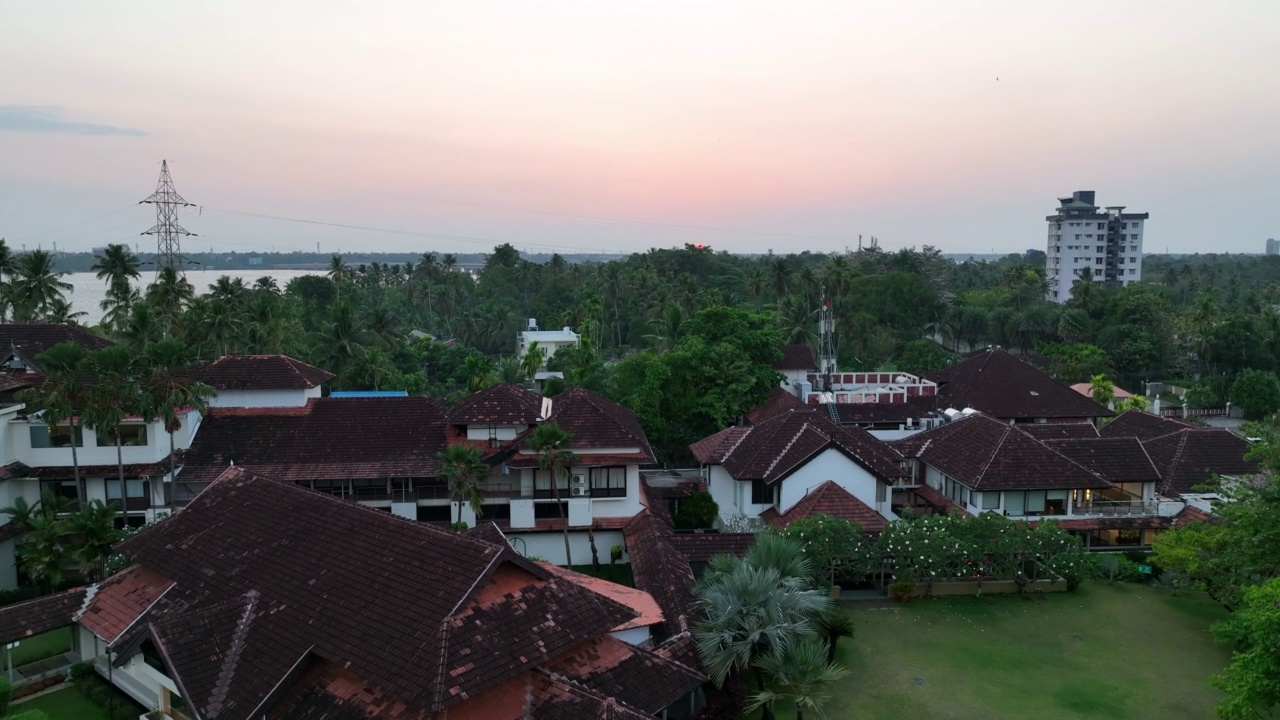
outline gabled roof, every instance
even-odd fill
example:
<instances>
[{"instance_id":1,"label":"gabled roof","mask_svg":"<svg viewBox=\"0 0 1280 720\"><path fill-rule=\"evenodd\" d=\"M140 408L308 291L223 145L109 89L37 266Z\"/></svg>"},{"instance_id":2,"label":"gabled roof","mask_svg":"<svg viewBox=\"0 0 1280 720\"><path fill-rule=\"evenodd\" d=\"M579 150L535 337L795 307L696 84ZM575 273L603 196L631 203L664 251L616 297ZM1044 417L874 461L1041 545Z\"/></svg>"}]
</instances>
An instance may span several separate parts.
<instances>
[{"instance_id":1,"label":"gabled roof","mask_svg":"<svg viewBox=\"0 0 1280 720\"><path fill-rule=\"evenodd\" d=\"M721 457L720 463L736 480L762 480L771 484L782 480L818 454L830 448L835 448L878 477L888 479L903 476L904 472L898 464L901 459L891 447L861 428L840 426L832 422L825 413L807 408L800 410L788 410L749 428L727 453L709 452L707 445L699 448L705 457Z\"/></svg>"},{"instance_id":2,"label":"gabled roof","mask_svg":"<svg viewBox=\"0 0 1280 720\"><path fill-rule=\"evenodd\" d=\"M941 404L938 396L914 396L905 398L905 402L885 403L836 403L825 406L834 409L841 425L890 425L905 424L907 420L915 420L932 415L940 408L945 409L949 406L945 403Z\"/></svg>"},{"instance_id":3,"label":"gabled roof","mask_svg":"<svg viewBox=\"0 0 1280 720\"><path fill-rule=\"evenodd\" d=\"M561 577L586 589L609 598L634 611L637 615L612 630L617 631L654 625L664 621L663 612L652 596L642 590L622 585L543 562L540 565L551 574Z\"/></svg>"},{"instance_id":4,"label":"gabled roof","mask_svg":"<svg viewBox=\"0 0 1280 720\"><path fill-rule=\"evenodd\" d=\"M87 594L87 588L75 588L68 590L0 608L0 642L9 643L73 624L75 616L83 605Z\"/></svg>"},{"instance_id":5,"label":"gabled roof","mask_svg":"<svg viewBox=\"0 0 1280 720\"><path fill-rule=\"evenodd\" d=\"M786 345L781 348L782 355L779 359L774 361L773 366L775 370L783 371L788 370L805 370L812 371L817 369L817 364L812 347L808 343Z\"/></svg>"},{"instance_id":6,"label":"gabled roof","mask_svg":"<svg viewBox=\"0 0 1280 720\"><path fill-rule=\"evenodd\" d=\"M1059 422L1057 423L1045 423L1023 424L1019 425L1019 429L1036 438L1044 441L1053 440L1099 438L1099 432L1092 422Z\"/></svg>"},{"instance_id":7,"label":"gabled roof","mask_svg":"<svg viewBox=\"0 0 1280 720\"><path fill-rule=\"evenodd\" d=\"M115 643L174 584L171 580L149 569L135 565L108 578L96 586L87 604L78 614L77 621L110 645Z\"/></svg>"},{"instance_id":8,"label":"gabled roof","mask_svg":"<svg viewBox=\"0 0 1280 720\"><path fill-rule=\"evenodd\" d=\"M1258 463L1244 459L1251 446L1246 439L1228 430L1219 428L1184 428L1176 432L1144 441L1143 445L1161 473L1163 481L1159 489L1161 494L1171 496L1194 492L1194 486L1210 483L1215 476L1237 476L1255 474L1259 469Z\"/></svg>"},{"instance_id":9,"label":"gabled roof","mask_svg":"<svg viewBox=\"0 0 1280 720\"><path fill-rule=\"evenodd\" d=\"M1102 437L1135 437L1142 441L1146 441L1185 429L1199 429L1199 426L1193 425L1175 419L1165 418L1142 410L1132 409L1122 413L1102 426L1099 432Z\"/></svg>"},{"instance_id":10,"label":"gabled roof","mask_svg":"<svg viewBox=\"0 0 1280 720\"><path fill-rule=\"evenodd\" d=\"M1109 481L1013 425L977 412L969 417L951 422L891 443L904 456L917 458L974 490L1102 488L1112 487Z\"/></svg>"},{"instance_id":11,"label":"gabled roof","mask_svg":"<svg viewBox=\"0 0 1280 720\"><path fill-rule=\"evenodd\" d=\"M1136 483L1159 482L1162 476L1137 438L1096 438L1044 440L1048 446L1113 483Z\"/></svg>"},{"instance_id":12,"label":"gabled roof","mask_svg":"<svg viewBox=\"0 0 1280 720\"><path fill-rule=\"evenodd\" d=\"M827 480L809 493L784 513L779 513L775 507L769 507L760 517L776 528L784 529L794 521L819 514L859 523L864 532L875 533L882 532L886 526L885 518L832 480Z\"/></svg>"},{"instance_id":13,"label":"gabled roof","mask_svg":"<svg viewBox=\"0 0 1280 720\"><path fill-rule=\"evenodd\" d=\"M624 529L624 537L627 551L630 557L634 583L636 587L650 594L662 609L668 635L675 635L685 631L692 624L696 610L696 599L693 592L695 580L691 568L670 542L671 528L659 521L649 509L645 509L630 519Z\"/></svg>"},{"instance_id":14,"label":"gabled roof","mask_svg":"<svg viewBox=\"0 0 1280 720\"><path fill-rule=\"evenodd\" d=\"M448 411L447 422L452 425L486 424L501 425L531 425L539 420L543 398L540 394L515 385L499 384L475 393L463 399Z\"/></svg>"},{"instance_id":15,"label":"gabled roof","mask_svg":"<svg viewBox=\"0 0 1280 720\"><path fill-rule=\"evenodd\" d=\"M1108 417L1114 414L1110 410L1055 380L1040 370L1002 349L996 348L979 352L965 361L928 375L928 379L938 382L938 407L947 406L957 409L973 408L993 417L1003 419L1046 417L1051 418L1085 418Z\"/></svg>"},{"instance_id":16,"label":"gabled roof","mask_svg":"<svg viewBox=\"0 0 1280 720\"><path fill-rule=\"evenodd\" d=\"M749 424L758 424L788 410L806 408L806 404L790 392L778 386L774 386L767 397L762 403L747 411L745 418Z\"/></svg>"},{"instance_id":17,"label":"gabled roof","mask_svg":"<svg viewBox=\"0 0 1280 720\"><path fill-rule=\"evenodd\" d=\"M1092 383L1088 382L1077 383L1070 385L1071 389L1082 395L1092 398ZM1113 387L1112 393L1114 398L1118 400L1133 397L1133 393L1118 387Z\"/></svg>"},{"instance_id":18,"label":"gabled roof","mask_svg":"<svg viewBox=\"0 0 1280 720\"><path fill-rule=\"evenodd\" d=\"M195 379L208 385L216 390L264 390L309 389L319 386L335 377L332 373L285 355L227 355L193 370L192 375Z\"/></svg>"},{"instance_id":19,"label":"gabled roof","mask_svg":"<svg viewBox=\"0 0 1280 720\"><path fill-rule=\"evenodd\" d=\"M690 446L693 455L701 464L721 464L743 438L750 432L751 428L746 426L732 426L696 442Z\"/></svg>"},{"instance_id":20,"label":"gabled roof","mask_svg":"<svg viewBox=\"0 0 1280 720\"><path fill-rule=\"evenodd\" d=\"M437 400L420 397L393 397L385 398L323 398L310 400L306 406L297 408L212 408L204 418L190 448L184 454L183 474L190 478L209 475L209 469L224 469L231 465L249 465L274 479L291 480L405 477L434 477L441 465L438 454L445 446L445 406Z\"/></svg>"},{"instance_id":21,"label":"gabled roof","mask_svg":"<svg viewBox=\"0 0 1280 720\"><path fill-rule=\"evenodd\" d=\"M18 324L0 324L0 352L7 353L16 350L23 360L30 364L37 364L36 356L57 344L64 342L73 342L88 350L97 350L114 344L108 339L95 335L80 327L66 324Z\"/></svg>"},{"instance_id":22,"label":"gabled roof","mask_svg":"<svg viewBox=\"0 0 1280 720\"><path fill-rule=\"evenodd\" d=\"M610 462L648 464L655 462L651 447L638 420L632 411L600 395L580 387L574 387L552 398L552 409L547 421L555 423L572 436L570 449L637 449L626 453L610 453ZM522 454L508 464L516 467L528 466L538 461L530 443L533 428L518 436L513 445ZM587 455L582 458L585 464L589 462L601 464L601 458Z\"/></svg>"},{"instance_id":23,"label":"gabled roof","mask_svg":"<svg viewBox=\"0 0 1280 720\"><path fill-rule=\"evenodd\" d=\"M669 536L669 540L684 559L688 562L706 562L718 555L730 555L741 558L755 543L756 535L752 533L710 533L676 533Z\"/></svg>"},{"instance_id":24,"label":"gabled roof","mask_svg":"<svg viewBox=\"0 0 1280 720\"><path fill-rule=\"evenodd\" d=\"M649 713L656 713L703 684L707 679L701 672L652 651L633 646L607 635L589 642L570 655L548 666L548 670L607 697L613 698Z\"/></svg>"},{"instance_id":25,"label":"gabled roof","mask_svg":"<svg viewBox=\"0 0 1280 720\"><path fill-rule=\"evenodd\" d=\"M511 550L461 533L451 533L232 468L195 499L185 510L123 541L117 548L142 566L176 583L146 616L150 636L172 670L187 702L207 719L240 720L282 711L265 703L277 689L288 690L299 669L320 658L358 676L365 690L413 711L412 716L436 714L605 633L634 616L633 611L548 573Z\"/></svg>"}]
</instances>

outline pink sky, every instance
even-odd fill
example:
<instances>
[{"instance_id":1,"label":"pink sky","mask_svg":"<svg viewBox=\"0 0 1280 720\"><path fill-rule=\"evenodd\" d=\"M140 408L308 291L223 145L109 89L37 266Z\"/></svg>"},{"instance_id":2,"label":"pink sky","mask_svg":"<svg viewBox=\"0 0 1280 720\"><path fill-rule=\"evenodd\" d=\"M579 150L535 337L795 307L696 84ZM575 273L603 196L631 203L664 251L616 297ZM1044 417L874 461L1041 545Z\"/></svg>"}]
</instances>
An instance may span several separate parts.
<instances>
[{"instance_id":1,"label":"pink sky","mask_svg":"<svg viewBox=\"0 0 1280 720\"><path fill-rule=\"evenodd\" d=\"M256 219L207 211L182 216L201 246L228 250L344 248L469 252L503 241L531 249L630 251L695 241L738 252L834 251L874 234L886 248L931 244L950 252L1018 251L1043 246L1044 216L1071 190L1094 189L1100 202L1150 212L1146 250L1260 252L1266 237L1279 237L1280 61L1274 43L1280 6L1272 2L739 2L376 3L312 2L128 3L29 3L11 6L0 29L0 232L11 244L81 249L135 237L149 226L148 208L132 205L152 190L161 157L170 159L178 188L191 202L215 208L466 238L420 238ZM670 225L705 226L743 232L675 228Z\"/></svg>"}]
</instances>

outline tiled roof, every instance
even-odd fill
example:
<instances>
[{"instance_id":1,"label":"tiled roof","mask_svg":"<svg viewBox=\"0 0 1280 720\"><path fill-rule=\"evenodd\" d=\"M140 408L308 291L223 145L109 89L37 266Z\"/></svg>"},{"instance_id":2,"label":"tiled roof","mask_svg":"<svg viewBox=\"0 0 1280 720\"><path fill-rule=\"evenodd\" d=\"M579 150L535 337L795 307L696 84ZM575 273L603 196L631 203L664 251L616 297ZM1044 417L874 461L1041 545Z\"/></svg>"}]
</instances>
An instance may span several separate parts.
<instances>
[{"instance_id":1,"label":"tiled roof","mask_svg":"<svg viewBox=\"0 0 1280 720\"><path fill-rule=\"evenodd\" d=\"M1070 385L1071 389L1082 395L1092 398L1092 383L1088 382L1083 382ZM1113 397L1118 400L1133 397L1133 393L1115 386L1112 390Z\"/></svg>"},{"instance_id":2,"label":"tiled roof","mask_svg":"<svg viewBox=\"0 0 1280 720\"><path fill-rule=\"evenodd\" d=\"M873 533L882 532L886 526L885 518L832 480L828 480L809 492L785 513L780 513L773 506L760 515L767 523L783 530L794 521L820 514L858 523L864 532Z\"/></svg>"},{"instance_id":3,"label":"tiled roof","mask_svg":"<svg viewBox=\"0 0 1280 720\"><path fill-rule=\"evenodd\" d=\"M552 398L552 411L548 420L555 423L572 436L571 448L638 448L642 456L641 465L654 463L651 447L638 420L632 411L600 395L580 387L574 387ZM532 431L528 431L518 439L517 444L521 450L532 451L529 441Z\"/></svg>"},{"instance_id":4,"label":"tiled roof","mask_svg":"<svg viewBox=\"0 0 1280 720\"><path fill-rule=\"evenodd\" d=\"M86 588L76 588L1 608L0 609L0 642L7 643L20 640L52 630L73 624L75 615L83 605L87 594Z\"/></svg>"},{"instance_id":5,"label":"tiled roof","mask_svg":"<svg viewBox=\"0 0 1280 720\"><path fill-rule=\"evenodd\" d=\"M302 408L211 409L204 418L191 446L184 454L184 468L180 476L189 481L209 476L211 468L224 469L233 464L251 466L274 479L292 480L404 477L435 477L441 463L437 454L444 448L444 405L437 400L420 397L312 399Z\"/></svg>"},{"instance_id":6,"label":"tiled roof","mask_svg":"<svg viewBox=\"0 0 1280 720\"><path fill-rule=\"evenodd\" d=\"M136 478L140 477L161 478L169 474L170 466L166 461L160 463L126 464L122 467L125 478ZM69 480L74 478L74 466L40 466L29 468L25 476L46 480ZM112 463L111 465L79 465L80 478L105 478L109 480L117 478L121 467Z\"/></svg>"},{"instance_id":7,"label":"tiled roof","mask_svg":"<svg viewBox=\"0 0 1280 720\"><path fill-rule=\"evenodd\" d=\"M674 635L683 632L692 624L695 612L694 577L691 568L669 540L671 529L657 520L650 510L646 509L630 519L624 530L626 549L630 556L633 579L636 587L650 594L662 609L668 635Z\"/></svg>"},{"instance_id":8,"label":"tiled roof","mask_svg":"<svg viewBox=\"0 0 1280 720\"><path fill-rule=\"evenodd\" d=\"M504 425L533 425L540 417L543 398L540 394L515 385L499 384L473 394L463 399L450 409L447 414L447 422L451 425L485 424Z\"/></svg>"},{"instance_id":9,"label":"tiled roof","mask_svg":"<svg viewBox=\"0 0 1280 720\"><path fill-rule=\"evenodd\" d=\"M14 348L27 362L38 363L35 356L62 342L73 342L88 350L95 350L114 345L110 340L93 334L78 326L63 324L14 324L0 324L0 352L8 352Z\"/></svg>"},{"instance_id":10,"label":"tiled roof","mask_svg":"<svg viewBox=\"0 0 1280 720\"><path fill-rule=\"evenodd\" d=\"M692 444L690 448L695 458L702 464L721 464L741 439L749 433L751 428L746 426L731 426Z\"/></svg>"},{"instance_id":11,"label":"tiled roof","mask_svg":"<svg viewBox=\"0 0 1280 720\"><path fill-rule=\"evenodd\" d=\"M876 426L905 424L909 420L915 420L932 415L939 409L939 398L935 396L913 396L900 403L836 403L826 406L834 408L841 424L848 425ZM944 402L942 409L946 407Z\"/></svg>"},{"instance_id":12,"label":"tiled roof","mask_svg":"<svg viewBox=\"0 0 1280 720\"><path fill-rule=\"evenodd\" d=\"M86 606L77 617L77 622L110 644L115 643L121 635L143 616L151 607L174 584L170 580L146 568L135 565L108 578L94 587L93 592Z\"/></svg>"},{"instance_id":13,"label":"tiled roof","mask_svg":"<svg viewBox=\"0 0 1280 720\"><path fill-rule=\"evenodd\" d=\"M664 621L662 611L652 596L642 590L622 585L547 563L538 563L545 569L552 574L574 583L586 589L609 598L635 612L637 616L612 629L616 631L653 625Z\"/></svg>"},{"instance_id":14,"label":"tiled roof","mask_svg":"<svg viewBox=\"0 0 1280 720\"><path fill-rule=\"evenodd\" d=\"M737 480L762 480L771 484L783 479L825 450L835 448L878 477L884 479L901 477L904 473L899 465L900 457L891 447L861 428L836 425L822 412L807 409L787 411L751 427L723 457L720 464Z\"/></svg>"},{"instance_id":15,"label":"tiled roof","mask_svg":"<svg viewBox=\"0 0 1280 720\"><path fill-rule=\"evenodd\" d=\"M1173 419L1165 418L1140 410L1135 409L1126 411L1103 425L1099 432L1102 437L1136 437L1143 442L1185 429L1198 429L1200 427Z\"/></svg>"},{"instance_id":16,"label":"tiled roof","mask_svg":"<svg viewBox=\"0 0 1280 720\"><path fill-rule=\"evenodd\" d=\"M1105 407L1063 385L1037 368L1002 349L997 348L983 351L960 363L928 375L928 379L938 382L939 407L948 406L956 409L973 408L993 417L1005 419L1043 417L1052 418L1083 418L1108 417L1114 414Z\"/></svg>"},{"instance_id":17,"label":"tiled roof","mask_svg":"<svg viewBox=\"0 0 1280 720\"><path fill-rule=\"evenodd\" d=\"M782 356L772 364L775 369L780 371L791 370L817 370L817 364L812 347L807 344L792 344L781 347Z\"/></svg>"},{"instance_id":18,"label":"tiled roof","mask_svg":"<svg viewBox=\"0 0 1280 720\"><path fill-rule=\"evenodd\" d=\"M1184 526L1195 522L1217 522L1219 516L1188 504L1184 509L1175 516L1173 520L1173 526L1178 527Z\"/></svg>"},{"instance_id":19,"label":"tiled roof","mask_svg":"<svg viewBox=\"0 0 1280 720\"><path fill-rule=\"evenodd\" d=\"M1185 428L1176 432L1144 441L1143 445L1162 475L1163 481L1159 489L1160 494L1172 496L1193 492L1195 486L1208 483L1216 476L1237 476L1254 474L1259 470L1258 463L1244 459L1249 450L1249 442L1244 438L1226 429L1195 429Z\"/></svg>"},{"instance_id":20,"label":"tiled roof","mask_svg":"<svg viewBox=\"0 0 1280 720\"><path fill-rule=\"evenodd\" d=\"M1019 429L1036 438L1042 440L1098 438L1099 434L1095 426L1090 422L1060 422L1056 423L1036 423L1020 424Z\"/></svg>"},{"instance_id":21,"label":"tiled roof","mask_svg":"<svg viewBox=\"0 0 1280 720\"><path fill-rule=\"evenodd\" d=\"M707 562L712 558L719 555L743 556L755 543L756 535L752 533L676 533L669 536L669 540L687 562Z\"/></svg>"},{"instance_id":22,"label":"tiled roof","mask_svg":"<svg viewBox=\"0 0 1280 720\"><path fill-rule=\"evenodd\" d=\"M768 396L762 403L749 410L745 415L746 421L753 425L758 424L788 410L797 409L804 409L807 405L791 393L776 385L771 390Z\"/></svg>"},{"instance_id":23,"label":"tiled roof","mask_svg":"<svg viewBox=\"0 0 1280 720\"><path fill-rule=\"evenodd\" d=\"M452 533L233 469L199 495L185 510L123 541L117 548L142 566L177 582L147 616L152 637L175 673L186 700L205 718L234 720L278 712L261 703L310 658L323 658L357 675L365 684L418 714L433 715L604 633L635 615L625 607L549 574L513 551L462 533Z\"/></svg>"},{"instance_id":24,"label":"tiled roof","mask_svg":"<svg viewBox=\"0 0 1280 720\"><path fill-rule=\"evenodd\" d=\"M1112 484L1101 476L1026 433L1019 427L976 412L970 417L950 422L891 443L903 455L916 458L975 490L1030 489L1109 488Z\"/></svg>"},{"instance_id":25,"label":"tiled roof","mask_svg":"<svg viewBox=\"0 0 1280 720\"><path fill-rule=\"evenodd\" d=\"M533 720L652 720L652 715L628 706L595 691L546 671L539 670L532 673L529 689L530 705L528 716Z\"/></svg>"},{"instance_id":26,"label":"tiled roof","mask_svg":"<svg viewBox=\"0 0 1280 720\"><path fill-rule=\"evenodd\" d=\"M1113 483L1137 483L1158 482L1162 477L1140 442L1135 438L1095 438L1056 440L1045 440L1047 445Z\"/></svg>"},{"instance_id":27,"label":"tiled roof","mask_svg":"<svg viewBox=\"0 0 1280 720\"><path fill-rule=\"evenodd\" d=\"M707 680L700 672L649 650L636 647L606 635L585 644L572 654L548 666L548 670L598 693L649 713L656 713L703 684Z\"/></svg>"},{"instance_id":28,"label":"tiled roof","mask_svg":"<svg viewBox=\"0 0 1280 720\"><path fill-rule=\"evenodd\" d=\"M335 377L332 373L285 355L226 355L194 370L191 376L217 390L248 390L309 389L319 386Z\"/></svg>"}]
</instances>

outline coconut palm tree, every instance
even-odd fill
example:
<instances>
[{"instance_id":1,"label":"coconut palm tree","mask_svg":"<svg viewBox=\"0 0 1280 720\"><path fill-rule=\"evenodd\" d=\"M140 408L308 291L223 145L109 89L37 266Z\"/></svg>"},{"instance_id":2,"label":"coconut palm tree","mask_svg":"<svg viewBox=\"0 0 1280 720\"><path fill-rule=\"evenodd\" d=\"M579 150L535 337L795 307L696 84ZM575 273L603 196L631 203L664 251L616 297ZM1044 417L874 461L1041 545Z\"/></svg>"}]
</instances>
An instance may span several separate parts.
<instances>
[{"instance_id":1,"label":"coconut palm tree","mask_svg":"<svg viewBox=\"0 0 1280 720\"><path fill-rule=\"evenodd\" d=\"M525 370L521 362L517 359L513 357L503 357L498 361L495 372L496 378L500 384L519 384L525 381L526 375Z\"/></svg>"},{"instance_id":2,"label":"coconut palm tree","mask_svg":"<svg viewBox=\"0 0 1280 720\"><path fill-rule=\"evenodd\" d=\"M545 358L538 341L533 341L529 343L524 356L521 360L521 364L525 375L528 380L532 381L536 375L542 368Z\"/></svg>"},{"instance_id":3,"label":"coconut palm tree","mask_svg":"<svg viewBox=\"0 0 1280 720\"><path fill-rule=\"evenodd\" d=\"M439 473L448 480L448 494L451 501L458 504L454 529L460 529L463 504L468 504L478 518L482 513L483 494L479 487L480 481L488 475L489 466L484 463L482 453L476 448L463 444L455 444L449 446L438 455L443 464Z\"/></svg>"},{"instance_id":4,"label":"coconut palm tree","mask_svg":"<svg viewBox=\"0 0 1280 720\"><path fill-rule=\"evenodd\" d=\"M65 520L67 531L71 538L72 554L79 562L82 575L91 580L104 578L106 571L106 562L112 553L113 546L120 538L120 533L113 524L118 513L100 500L94 499L83 504L78 511Z\"/></svg>"},{"instance_id":5,"label":"coconut palm tree","mask_svg":"<svg viewBox=\"0 0 1280 720\"><path fill-rule=\"evenodd\" d=\"M72 285L62 280L63 272L55 270L55 260L51 253L38 249L17 256L14 266L14 272L10 287L15 320L19 322L30 322L45 318L57 300L65 300L64 293L73 290Z\"/></svg>"},{"instance_id":6,"label":"coconut palm tree","mask_svg":"<svg viewBox=\"0 0 1280 720\"><path fill-rule=\"evenodd\" d=\"M52 434L62 422L69 425L73 466L73 475L77 490L77 498L83 502L87 494L80 475L78 460L78 447L82 444L81 415L85 409L89 391L84 381L87 352L83 347L73 342L68 341L53 346L37 356L36 360L45 374L45 382L39 386L28 389L19 394L19 399L26 403L28 410L41 413Z\"/></svg>"},{"instance_id":7,"label":"coconut palm tree","mask_svg":"<svg viewBox=\"0 0 1280 720\"><path fill-rule=\"evenodd\" d=\"M572 566L567 520L561 496L559 479L563 477L567 481L572 466L579 462L577 454L568 449L572 441L571 435L554 422L546 422L535 429L530 437L529 444L538 455L538 467L549 474L553 496L560 514L566 557L566 566Z\"/></svg>"},{"instance_id":8,"label":"coconut palm tree","mask_svg":"<svg viewBox=\"0 0 1280 720\"><path fill-rule=\"evenodd\" d=\"M193 286L174 266L166 265L159 270L153 283L147 288L146 295L148 302L153 305L161 319L167 336L175 331L178 320L183 310L195 295Z\"/></svg>"},{"instance_id":9,"label":"coconut palm tree","mask_svg":"<svg viewBox=\"0 0 1280 720\"><path fill-rule=\"evenodd\" d=\"M1103 374L1098 374L1091 378L1090 394L1093 400L1098 403L1105 406L1110 406L1114 399L1115 391L1113 383Z\"/></svg>"},{"instance_id":10,"label":"coconut palm tree","mask_svg":"<svg viewBox=\"0 0 1280 720\"><path fill-rule=\"evenodd\" d=\"M825 643L811 638L785 645L779 653L761 656L756 662L758 667L772 678L771 686L756 693L747 707L749 711L758 708L771 709L778 700L789 701L794 704L796 720L804 720L806 711L819 718L825 717L824 705L830 699L832 683L848 675L848 670L841 666L832 664L827 660L828 650Z\"/></svg>"},{"instance_id":11,"label":"coconut palm tree","mask_svg":"<svg viewBox=\"0 0 1280 720\"><path fill-rule=\"evenodd\" d=\"M108 328L118 329L127 321L132 306L139 296L131 283L140 278L140 260L127 245L120 244L110 244L102 255L96 260L91 269L95 271L97 279L106 281L108 286L107 295L100 303L101 310L105 313L103 322Z\"/></svg>"},{"instance_id":12,"label":"coconut palm tree","mask_svg":"<svg viewBox=\"0 0 1280 720\"><path fill-rule=\"evenodd\" d=\"M143 356L144 372L141 389L142 416L148 421L161 420L169 437L170 480L176 481L176 451L174 434L181 429L183 417L191 412L202 414L208 411L208 403L216 394L215 390L204 383L194 380L184 371L195 363L195 353L185 343L175 339L165 339L147 346ZM178 413L185 408L186 413Z\"/></svg>"},{"instance_id":13,"label":"coconut palm tree","mask_svg":"<svg viewBox=\"0 0 1280 720\"><path fill-rule=\"evenodd\" d=\"M122 346L111 346L90 353L86 360L86 367L92 380L92 386L87 398L84 417L99 436L113 437L116 448L122 517L128 522L127 491L122 453L122 440L120 428L126 418L139 412L142 401L138 373L139 363L131 350Z\"/></svg>"},{"instance_id":14,"label":"coconut palm tree","mask_svg":"<svg viewBox=\"0 0 1280 720\"><path fill-rule=\"evenodd\" d=\"M344 372L354 365L355 361L366 353L365 346L369 336L356 316L353 306L347 301L339 301L331 308L328 322L323 323L320 330L312 336L317 356L324 367L339 376L339 382L345 381Z\"/></svg>"}]
</instances>

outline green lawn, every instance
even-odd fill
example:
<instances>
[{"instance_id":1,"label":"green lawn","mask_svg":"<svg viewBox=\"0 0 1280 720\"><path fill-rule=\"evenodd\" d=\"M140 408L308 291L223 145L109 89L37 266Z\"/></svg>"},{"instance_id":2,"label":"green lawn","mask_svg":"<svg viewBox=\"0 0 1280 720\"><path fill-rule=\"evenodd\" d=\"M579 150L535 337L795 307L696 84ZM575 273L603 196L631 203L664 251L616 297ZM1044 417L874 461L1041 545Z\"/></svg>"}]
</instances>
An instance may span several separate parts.
<instances>
[{"instance_id":1,"label":"green lawn","mask_svg":"<svg viewBox=\"0 0 1280 720\"><path fill-rule=\"evenodd\" d=\"M842 641L838 657L850 669L827 708L832 719L887 720L930 718L1000 720L1007 718L1165 720L1211 718L1221 694L1208 685L1208 676L1223 669L1230 653L1214 642L1208 627L1227 613L1201 593L1172 593L1140 585L1089 583L1074 593L1055 593L1030 601L1011 596L915 600L899 605L846 604L858 624L855 638ZM779 708L778 718L791 718L790 708Z\"/></svg>"},{"instance_id":2,"label":"green lawn","mask_svg":"<svg viewBox=\"0 0 1280 720\"><path fill-rule=\"evenodd\" d=\"M34 710L42 710L50 720L110 720L110 714L107 709L94 704L74 687L67 687L38 697L13 704L10 709L14 714Z\"/></svg>"},{"instance_id":3,"label":"green lawn","mask_svg":"<svg viewBox=\"0 0 1280 720\"><path fill-rule=\"evenodd\" d=\"M25 664L52 657L70 650L71 634L71 628L65 627L22 640L17 648L12 649L12 661L15 668ZM0 665L6 661L0 656Z\"/></svg>"}]
</instances>

